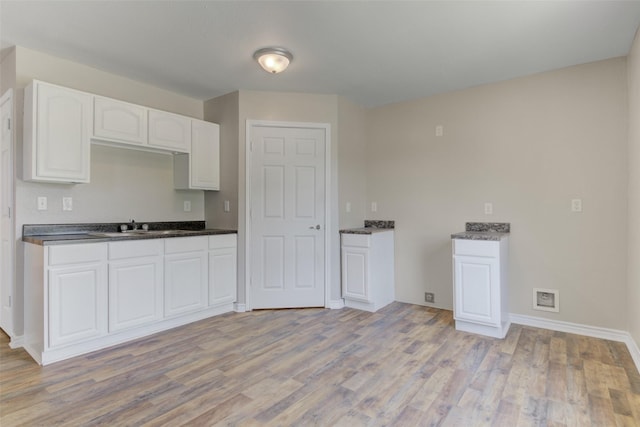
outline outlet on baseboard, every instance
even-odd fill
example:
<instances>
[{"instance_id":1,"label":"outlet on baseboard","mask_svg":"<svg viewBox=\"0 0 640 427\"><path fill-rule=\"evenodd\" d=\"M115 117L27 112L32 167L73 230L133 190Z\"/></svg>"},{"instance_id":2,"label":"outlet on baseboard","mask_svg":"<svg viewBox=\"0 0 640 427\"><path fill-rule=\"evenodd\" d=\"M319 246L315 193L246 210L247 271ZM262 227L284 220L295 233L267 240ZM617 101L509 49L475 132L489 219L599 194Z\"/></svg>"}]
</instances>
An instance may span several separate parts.
<instances>
[{"instance_id":1,"label":"outlet on baseboard","mask_svg":"<svg viewBox=\"0 0 640 427\"><path fill-rule=\"evenodd\" d=\"M435 294L430 292L425 292L425 302L430 303L435 303Z\"/></svg>"}]
</instances>

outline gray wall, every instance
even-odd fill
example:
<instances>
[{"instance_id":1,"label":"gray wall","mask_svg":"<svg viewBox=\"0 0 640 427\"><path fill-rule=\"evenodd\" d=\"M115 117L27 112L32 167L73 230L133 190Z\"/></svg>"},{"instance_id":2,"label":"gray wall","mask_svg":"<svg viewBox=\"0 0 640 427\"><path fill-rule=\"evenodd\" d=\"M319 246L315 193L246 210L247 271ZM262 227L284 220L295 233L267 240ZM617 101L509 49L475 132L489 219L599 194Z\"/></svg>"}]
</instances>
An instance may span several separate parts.
<instances>
[{"instance_id":1,"label":"gray wall","mask_svg":"<svg viewBox=\"0 0 640 427\"><path fill-rule=\"evenodd\" d=\"M627 84L625 58L618 58L374 109L367 113L367 199L378 203L378 216L396 220L396 297L401 301L424 305L424 291L436 292L436 307L452 308L452 275L450 233L463 230L465 221L511 222L509 306L511 312L615 329L627 329L627 296L626 283L627 251ZM534 287L557 289L560 293L560 313L532 311L532 291ZM571 213L570 201L574 198L582 198L584 209L583 213ZM484 215L484 202L493 202L494 215ZM444 125L444 137L434 137L435 125Z\"/></svg>"},{"instance_id":2,"label":"gray wall","mask_svg":"<svg viewBox=\"0 0 640 427\"><path fill-rule=\"evenodd\" d=\"M209 100L204 103L204 114L205 120L220 124L220 191L211 191L205 192L205 219L209 228L237 229L238 225L238 173L239 127L239 92L236 91L226 95ZM229 200L230 212L224 212L224 200Z\"/></svg>"},{"instance_id":3,"label":"gray wall","mask_svg":"<svg viewBox=\"0 0 640 427\"><path fill-rule=\"evenodd\" d=\"M629 321L629 330L637 345L640 344L640 29L636 35L631 52L627 59L628 63L629 125L628 165L629 169L628 202L628 293L627 297Z\"/></svg>"}]
</instances>

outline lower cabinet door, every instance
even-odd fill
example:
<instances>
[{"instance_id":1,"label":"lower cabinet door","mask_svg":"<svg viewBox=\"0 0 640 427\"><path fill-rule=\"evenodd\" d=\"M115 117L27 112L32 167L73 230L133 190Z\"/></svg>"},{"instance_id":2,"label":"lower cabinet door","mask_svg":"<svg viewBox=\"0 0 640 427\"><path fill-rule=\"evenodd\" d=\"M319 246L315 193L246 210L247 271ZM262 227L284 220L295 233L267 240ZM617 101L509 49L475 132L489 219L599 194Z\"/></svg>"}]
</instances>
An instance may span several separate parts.
<instances>
[{"instance_id":1,"label":"lower cabinet door","mask_svg":"<svg viewBox=\"0 0 640 427\"><path fill-rule=\"evenodd\" d=\"M236 257L236 247L232 248L227 248L210 250L209 255L209 305L212 306L236 301L236 288L237 290L236 277L237 273L236 268L237 264Z\"/></svg>"},{"instance_id":2,"label":"lower cabinet door","mask_svg":"<svg viewBox=\"0 0 640 427\"><path fill-rule=\"evenodd\" d=\"M455 255L454 260L455 275L454 318L464 320L491 325L500 325L500 301L499 266L496 258L490 258Z\"/></svg>"},{"instance_id":3,"label":"lower cabinet door","mask_svg":"<svg viewBox=\"0 0 640 427\"><path fill-rule=\"evenodd\" d=\"M371 302L369 287L369 249L365 248L350 247L342 246L342 273L343 297L364 302Z\"/></svg>"},{"instance_id":4,"label":"lower cabinet door","mask_svg":"<svg viewBox=\"0 0 640 427\"><path fill-rule=\"evenodd\" d=\"M52 347L75 343L107 334L107 285L106 266L102 264L87 264L87 265L49 270L49 346Z\"/></svg>"},{"instance_id":5,"label":"lower cabinet door","mask_svg":"<svg viewBox=\"0 0 640 427\"><path fill-rule=\"evenodd\" d=\"M163 318L163 270L161 257L149 257L113 262L109 262L109 328L110 332L155 322Z\"/></svg>"},{"instance_id":6,"label":"lower cabinet door","mask_svg":"<svg viewBox=\"0 0 640 427\"><path fill-rule=\"evenodd\" d=\"M208 270L207 265L208 259L206 251L174 254L165 256L165 279L164 312L165 316L171 316L199 310L207 307L208 303Z\"/></svg>"}]
</instances>

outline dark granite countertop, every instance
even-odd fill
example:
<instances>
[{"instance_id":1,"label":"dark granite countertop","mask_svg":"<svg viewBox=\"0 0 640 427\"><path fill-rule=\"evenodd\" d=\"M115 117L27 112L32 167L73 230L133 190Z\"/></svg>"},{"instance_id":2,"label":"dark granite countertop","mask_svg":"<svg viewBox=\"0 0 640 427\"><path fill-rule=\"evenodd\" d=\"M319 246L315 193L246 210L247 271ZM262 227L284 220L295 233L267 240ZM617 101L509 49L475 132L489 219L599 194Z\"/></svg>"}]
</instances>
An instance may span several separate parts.
<instances>
[{"instance_id":1,"label":"dark granite countertop","mask_svg":"<svg viewBox=\"0 0 640 427\"><path fill-rule=\"evenodd\" d=\"M490 241L499 241L509 236L510 230L510 223L465 223L465 231L457 233L451 235L451 239L481 240Z\"/></svg>"},{"instance_id":2,"label":"dark granite countertop","mask_svg":"<svg viewBox=\"0 0 640 427\"><path fill-rule=\"evenodd\" d=\"M206 229L204 221L188 221L184 222L163 222L149 223L149 232L140 231L136 232L118 232L118 228L121 223L60 224L48 224L24 225L22 241L39 245L59 245L77 243L91 243L148 239L202 236L224 234L236 234L237 230L217 229Z\"/></svg>"},{"instance_id":3,"label":"dark granite countertop","mask_svg":"<svg viewBox=\"0 0 640 427\"><path fill-rule=\"evenodd\" d=\"M345 229L339 230L340 234L370 234L389 231L393 231L395 227L395 221L391 220L364 220L364 227L358 228Z\"/></svg>"}]
</instances>

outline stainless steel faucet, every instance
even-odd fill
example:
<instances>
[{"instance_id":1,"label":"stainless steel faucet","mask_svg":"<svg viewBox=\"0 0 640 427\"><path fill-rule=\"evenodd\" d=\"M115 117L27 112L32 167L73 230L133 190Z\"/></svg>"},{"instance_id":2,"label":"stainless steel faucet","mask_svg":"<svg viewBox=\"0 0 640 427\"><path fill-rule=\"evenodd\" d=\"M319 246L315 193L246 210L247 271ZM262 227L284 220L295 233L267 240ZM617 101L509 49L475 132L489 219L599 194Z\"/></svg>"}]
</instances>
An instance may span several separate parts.
<instances>
[{"instance_id":1,"label":"stainless steel faucet","mask_svg":"<svg viewBox=\"0 0 640 427\"><path fill-rule=\"evenodd\" d=\"M132 219L130 224L131 226L131 230L137 230L138 228L138 224L135 223L135 220Z\"/></svg>"}]
</instances>

